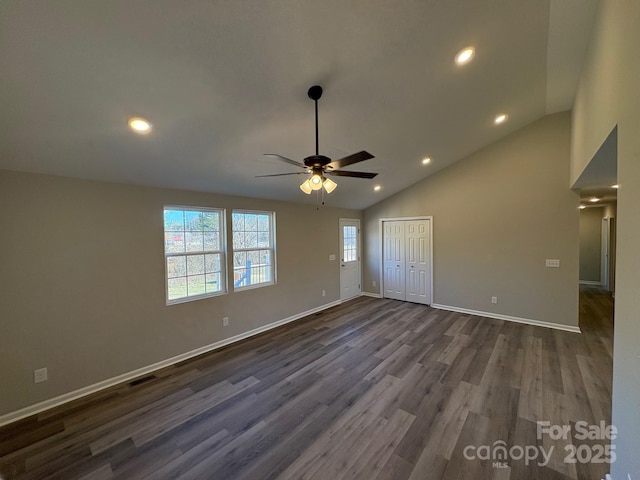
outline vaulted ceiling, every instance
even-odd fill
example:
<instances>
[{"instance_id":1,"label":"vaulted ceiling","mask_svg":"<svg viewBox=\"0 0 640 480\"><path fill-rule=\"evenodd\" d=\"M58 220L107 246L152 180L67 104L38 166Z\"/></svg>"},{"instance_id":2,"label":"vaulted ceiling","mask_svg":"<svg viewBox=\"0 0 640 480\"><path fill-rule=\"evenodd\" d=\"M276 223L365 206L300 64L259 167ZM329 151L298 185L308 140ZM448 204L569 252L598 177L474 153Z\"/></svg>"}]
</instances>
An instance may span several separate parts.
<instances>
[{"instance_id":1,"label":"vaulted ceiling","mask_svg":"<svg viewBox=\"0 0 640 480\"><path fill-rule=\"evenodd\" d=\"M325 90L319 104L320 153L335 159L363 149L376 156L349 169L380 172L374 181L337 177L338 188L327 199L328 205L363 209L543 116L571 108L593 21L597 0L324 0L239 1L235 0L95 0L3 0L0 6L0 168L120 182L314 203L315 195L307 196L298 189L302 176L254 177L296 170L262 154L275 152L299 161L314 152L314 109L306 89L317 83ZM150 135L137 136L126 127L128 118L141 115L154 125ZM471 44L477 50L473 62L461 67L453 63L457 51ZM501 111L510 115L507 122L496 127L492 120ZM433 161L426 167L420 163L427 155ZM383 187L374 193L374 183Z\"/></svg>"}]
</instances>

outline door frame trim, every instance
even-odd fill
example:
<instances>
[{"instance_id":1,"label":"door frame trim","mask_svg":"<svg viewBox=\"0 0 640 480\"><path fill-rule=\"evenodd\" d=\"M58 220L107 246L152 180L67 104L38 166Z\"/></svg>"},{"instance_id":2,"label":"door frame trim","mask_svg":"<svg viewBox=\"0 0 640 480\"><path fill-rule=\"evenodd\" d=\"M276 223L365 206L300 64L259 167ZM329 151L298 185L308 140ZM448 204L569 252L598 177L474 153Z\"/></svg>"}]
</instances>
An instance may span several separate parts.
<instances>
[{"instance_id":1,"label":"door frame trim","mask_svg":"<svg viewBox=\"0 0 640 480\"><path fill-rule=\"evenodd\" d=\"M358 258L359 266L358 279L360 287L360 293L347 299L342 299L342 274L340 269L340 276L339 297L341 301L345 301L351 298L354 298L361 295L363 291L362 284L362 270L363 272L362 263L362 223L360 219L354 218L346 218L340 217L339 220L339 254L336 259L338 258L342 259L342 251L343 247L342 242L342 238L343 234L342 229L342 221L357 223L358 235Z\"/></svg>"},{"instance_id":2,"label":"door frame trim","mask_svg":"<svg viewBox=\"0 0 640 480\"><path fill-rule=\"evenodd\" d=\"M391 221L406 221L427 220L430 222L429 237L430 283L430 289L431 305L436 303L434 297L434 281L433 283L434 271L433 242L433 216L410 216L408 217L387 217L379 219L379 236L380 240L379 245L379 279L378 286L380 298L384 298L383 270L384 254L384 232L383 223Z\"/></svg>"}]
</instances>

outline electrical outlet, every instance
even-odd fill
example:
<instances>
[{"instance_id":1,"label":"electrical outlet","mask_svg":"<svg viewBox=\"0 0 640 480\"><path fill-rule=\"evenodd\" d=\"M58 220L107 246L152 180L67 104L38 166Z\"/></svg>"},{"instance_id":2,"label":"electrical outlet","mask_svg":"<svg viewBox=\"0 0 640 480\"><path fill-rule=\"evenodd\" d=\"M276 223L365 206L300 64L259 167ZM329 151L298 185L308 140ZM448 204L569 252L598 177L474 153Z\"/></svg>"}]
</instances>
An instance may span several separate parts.
<instances>
[{"instance_id":1,"label":"electrical outlet","mask_svg":"<svg viewBox=\"0 0 640 480\"><path fill-rule=\"evenodd\" d=\"M492 296L491 299L491 303L493 304L497 304L498 302L498 298L496 296Z\"/></svg>"},{"instance_id":2,"label":"electrical outlet","mask_svg":"<svg viewBox=\"0 0 640 480\"><path fill-rule=\"evenodd\" d=\"M375 280L373 281L372 282L372 286L375 287L377 286L377 284Z\"/></svg>"},{"instance_id":3,"label":"electrical outlet","mask_svg":"<svg viewBox=\"0 0 640 480\"><path fill-rule=\"evenodd\" d=\"M322 295L323 297L326 296L326 291L324 290L322 290Z\"/></svg>"},{"instance_id":4,"label":"electrical outlet","mask_svg":"<svg viewBox=\"0 0 640 480\"><path fill-rule=\"evenodd\" d=\"M330 254L329 256L329 260L331 261L335 261L336 259L336 255L334 254Z\"/></svg>"},{"instance_id":5,"label":"electrical outlet","mask_svg":"<svg viewBox=\"0 0 640 480\"><path fill-rule=\"evenodd\" d=\"M223 326L226 327L229 325L229 317L223 317Z\"/></svg>"},{"instance_id":6,"label":"electrical outlet","mask_svg":"<svg viewBox=\"0 0 640 480\"><path fill-rule=\"evenodd\" d=\"M558 259L546 259L545 265L549 268L559 268L560 266L560 260Z\"/></svg>"},{"instance_id":7,"label":"electrical outlet","mask_svg":"<svg viewBox=\"0 0 640 480\"><path fill-rule=\"evenodd\" d=\"M48 380L48 373L47 368L43 368L35 370L34 371L34 383L39 383L44 382Z\"/></svg>"}]
</instances>

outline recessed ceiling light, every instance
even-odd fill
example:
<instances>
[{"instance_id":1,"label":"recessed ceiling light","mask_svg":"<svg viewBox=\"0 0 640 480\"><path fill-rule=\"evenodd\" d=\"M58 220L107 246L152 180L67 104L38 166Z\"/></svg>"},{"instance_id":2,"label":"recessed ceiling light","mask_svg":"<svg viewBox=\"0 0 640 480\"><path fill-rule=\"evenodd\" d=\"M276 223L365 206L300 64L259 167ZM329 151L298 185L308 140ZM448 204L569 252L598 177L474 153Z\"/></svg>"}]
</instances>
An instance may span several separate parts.
<instances>
[{"instance_id":1,"label":"recessed ceiling light","mask_svg":"<svg viewBox=\"0 0 640 480\"><path fill-rule=\"evenodd\" d=\"M128 120L128 124L131 129L135 132L139 134L147 134L151 131L152 127L150 123L146 120L142 118L138 117L134 117Z\"/></svg>"},{"instance_id":2,"label":"recessed ceiling light","mask_svg":"<svg viewBox=\"0 0 640 480\"><path fill-rule=\"evenodd\" d=\"M601 198L597 197L594 196L589 199L590 202L595 203L599 201L600 199Z\"/></svg>"},{"instance_id":3,"label":"recessed ceiling light","mask_svg":"<svg viewBox=\"0 0 640 480\"><path fill-rule=\"evenodd\" d=\"M376 185L373 187L374 191L380 191L382 187L380 186L382 185Z\"/></svg>"},{"instance_id":4,"label":"recessed ceiling light","mask_svg":"<svg viewBox=\"0 0 640 480\"><path fill-rule=\"evenodd\" d=\"M430 164L431 162L431 158L427 157L426 157L422 160L422 164L425 165Z\"/></svg>"},{"instance_id":5,"label":"recessed ceiling light","mask_svg":"<svg viewBox=\"0 0 640 480\"><path fill-rule=\"evenodd\" d=\"M620 188L619 187L619 185L617 184L615 184L611 186L611 188L616 189Z\"/></svg>"},{"instance_id":6,"label":"recessed ceiling light","mask_svg":"<svg viewBox=\"0 0 640 480\"><path fill-rule=\"evenodd\" d=\"M473 58L475 54L475 49L472 47L466 47L457 54L455 58L455 62L459 65L463 65L471 61Z\"/></svg>"},{"instance_id":7,"label":"recessed ceiling light","mask_svg":"<svg viewBox=\"0 0 640 480\"><path fill-rule=\"evenodd\" d=\"M508 116L509 115L502 113L504 114L500 114L495 117L494 122L496 124L501 124L505 122L507 120Z\"/></svg>"},{"instance_id":8,"label":"recessed ceiling light","mask_svg":"<svg viewBox=\"0 0 640 480\"><path fill-rule=\"evenodd\" d=\"M587 207L585 205L581 205L580 204L579 209L584 209Z\"/></svg>"}]
</instances>

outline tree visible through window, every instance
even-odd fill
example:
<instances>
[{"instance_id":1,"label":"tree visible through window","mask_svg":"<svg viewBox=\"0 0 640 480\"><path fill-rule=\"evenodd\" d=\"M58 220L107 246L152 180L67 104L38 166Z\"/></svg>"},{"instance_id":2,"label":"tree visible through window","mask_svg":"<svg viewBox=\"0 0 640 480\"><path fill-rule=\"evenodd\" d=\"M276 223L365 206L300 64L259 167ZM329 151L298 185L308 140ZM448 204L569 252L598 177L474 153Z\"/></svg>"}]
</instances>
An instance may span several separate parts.
<instances>
[{"instance_id":1,"label":"tree visible through window","mask_svg":"<svg viewBox=\"0 0 640 480\"><path fill-rule=\"evenodd\" d=\"M224 238L224 211L217 209L174 207L165 207L164 212L165 252L167 292L167 304L215 295L226 291L225 263L223 246Z\"/></svg>"},{"instance_id":2,"label":"tree visible through window","mask_svg":"<svg viewBox=\"0 0 640 480\"><path fill-rule=\"evenodd\" d=\"M233 211L232 216L233 250L234 288L238 288L275 283L275 258L274 235L274 214L270 212Z\"/></svg>"}]
</instances>

